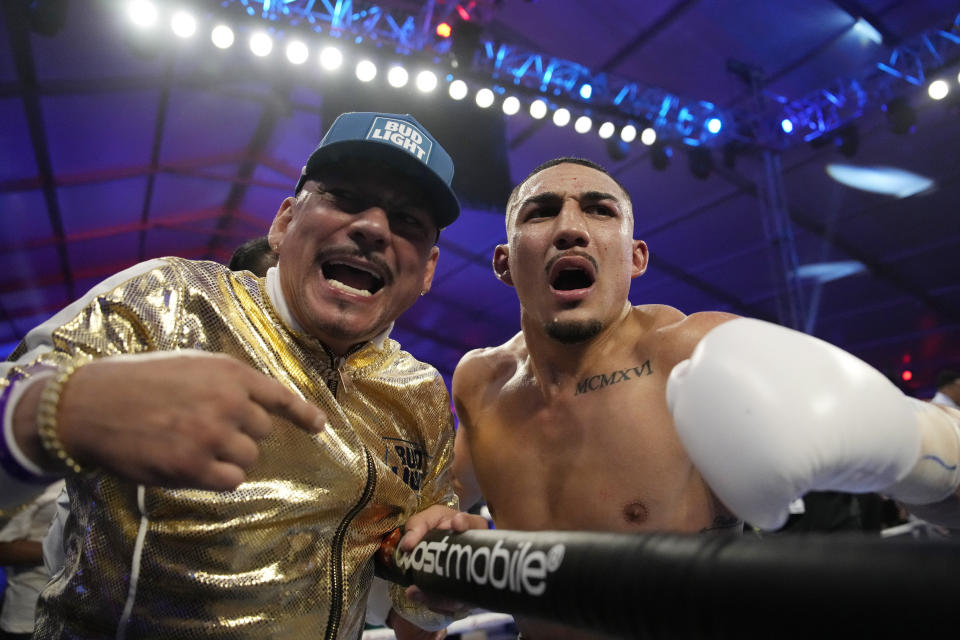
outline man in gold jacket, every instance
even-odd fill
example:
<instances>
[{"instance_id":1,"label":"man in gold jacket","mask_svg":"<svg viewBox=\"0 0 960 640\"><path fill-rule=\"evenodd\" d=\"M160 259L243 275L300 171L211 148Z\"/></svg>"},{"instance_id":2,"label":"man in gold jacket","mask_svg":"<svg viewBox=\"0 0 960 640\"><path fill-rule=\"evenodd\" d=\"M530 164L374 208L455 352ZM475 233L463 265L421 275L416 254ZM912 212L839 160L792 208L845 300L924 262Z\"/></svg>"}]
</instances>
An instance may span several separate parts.
<instances>
[{"instance_id":1,"label":"man in gold jacket","mask_svg":"<svg viewBox=\"0 0 960 640\"><path fill-rule=\"evenodd\" d=\"M283 200L268 236L280 262L263 279L213 263L164 258L148 261L112 277L29 334L3 367L0 388L4 433L0 453L3 508L23 501L58 475L66 475L71 508L63 530L64 566L43 592L38 608L36 638L356 638L361 633L374 553L383 534L406 524L403 546L410 549L428 528L463 528L481 521L459 513L450 477L453 425L446 388L437 371L406 353L389 336L394 320L430 288L438 255L437 236L460 212L450 185L454 167L448 154L416 120L403 114L349 113L337 118L307 162L293 196ZM449 620L409 602L397 587L390 615L429 629L442 629Z\"/></svg>"}]
</instances>

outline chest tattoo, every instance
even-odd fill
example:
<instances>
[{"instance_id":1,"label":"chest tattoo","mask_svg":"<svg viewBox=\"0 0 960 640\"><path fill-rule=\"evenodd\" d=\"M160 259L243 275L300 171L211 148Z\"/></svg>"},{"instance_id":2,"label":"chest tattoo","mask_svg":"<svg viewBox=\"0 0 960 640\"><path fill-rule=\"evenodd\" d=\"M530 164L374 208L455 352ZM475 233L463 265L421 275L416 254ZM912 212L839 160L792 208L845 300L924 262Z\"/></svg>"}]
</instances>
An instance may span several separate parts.
<instances>
[{"instance_id":1,"label":"chest tattoo","mask_svg":"<svg viewBox=\"0 0 960 640\"><path fill-rule=\"evenodd\" d=\"M652 367L649 359L640 365L619 370L615 370L608 374L606 373L589 376L578 382L575 395L579 395L604 388L605 387L622 382L652 375Z\"/></svg>"}]
</instances>

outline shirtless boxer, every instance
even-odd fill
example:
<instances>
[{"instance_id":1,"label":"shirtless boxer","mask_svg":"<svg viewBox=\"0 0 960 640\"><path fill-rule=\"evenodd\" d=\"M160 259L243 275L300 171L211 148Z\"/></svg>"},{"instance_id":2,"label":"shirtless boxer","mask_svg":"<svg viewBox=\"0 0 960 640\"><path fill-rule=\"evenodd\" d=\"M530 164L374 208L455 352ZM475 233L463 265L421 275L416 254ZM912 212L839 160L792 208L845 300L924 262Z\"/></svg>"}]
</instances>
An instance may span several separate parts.
<instances>
[{"instance_id":1,"label":"shirtless boxer","mask_svg":"<svg viewBox=\"0 0 960 640\"><path fill-rule=\"evenodd\" d=\"M512 192L506 211L508 244L496 247L493 264L497 277L516 289L521 305L521 332L501 346L471 351L461 360L452 379L459 424L453 466L463 509L484 497L498 528L525 530L740 532L742 516L758 526L775 529L789 502L811 488L874 491L900 481L918 464L920 436L897 425L883 443L889 451L854 452L839 460L808 462L786 482L768 481L771 469L758 464L743 473L740 451L759 440L742 415L760 412L750 405L757 385L781 373L773 372L738 383L705 383L703 379L752 366L748 360L782 349L821 353L831 348L867 370L866 364L815 339L771 324L718 312L686 314L666 305L631 305L628 299L631 280L643 274L649 261L646 243L633 237L632 201L624 188L597 164L567 157L540 166ZM960 481L956 471L960 437L950 419L930 416L955 470L925 483L937 485L921 497L928 503L948 498ZM872 368L882 382L868 376L870 388L848 389L862 382L863 375L823 382L840 393L885 394L893 399L877 409L889 413L891 404L909 405L901 417L910 423L913 404ZM525 640L561 640L599 637L539 621L517 620ZM851 484L830 466L857 466L870 456L882 458L876 476ZM796 444L765 444L758 454L777 461ZM758 335L759 354L729 356ZM818 417L805 415L809 401L793 418L809 422ZM710 464L711 450L724 452L724 461ZM766 493L760 496L746 495L757 485ZM789 392L789 376L777 383ZM760 415L760 430L772 421ZM830 350L821 359L837 356Z\"/></svg>"}]
</instances>

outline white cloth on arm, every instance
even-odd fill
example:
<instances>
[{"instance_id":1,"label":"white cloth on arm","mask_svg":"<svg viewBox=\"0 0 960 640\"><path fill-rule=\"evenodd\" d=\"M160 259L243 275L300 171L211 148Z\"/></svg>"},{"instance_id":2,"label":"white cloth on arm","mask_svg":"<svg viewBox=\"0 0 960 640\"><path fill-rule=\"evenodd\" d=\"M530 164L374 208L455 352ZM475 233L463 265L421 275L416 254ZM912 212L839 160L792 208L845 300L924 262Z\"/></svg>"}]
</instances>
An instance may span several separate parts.
<instances>
[{"instance_id":1,"label":"white cloth on arm","mask_svg":"<svg viewBox=\"0 0 960 640\"><path fill-rule=\"evenodd\" d=\"M54 576L62 570L65 564L64 529L66 520L69 515L70 504L69 495L65 486L56 498L56 510L47 532L43 540L43 560L49 575Z\"/></svg>"},{"instance_id":2,"label":"white cloth on arm","mask_svg":"<svg viewBox=\"0 0 960 640\"><path fill-rule=\"evenodd\" d=\"M50 574L44 564L34 566L6 567L7 584L0 616L0 628L9 633L32 633L34 629L34 620L37 600L41 591L49 580ZM0 532L0 542L10 542L20 540L39 542L43 540L57 507L56 500L64 485L64 481L60 480L47 487L45 491L31 503L15 515Z\"/></svg>"}]
</instances>

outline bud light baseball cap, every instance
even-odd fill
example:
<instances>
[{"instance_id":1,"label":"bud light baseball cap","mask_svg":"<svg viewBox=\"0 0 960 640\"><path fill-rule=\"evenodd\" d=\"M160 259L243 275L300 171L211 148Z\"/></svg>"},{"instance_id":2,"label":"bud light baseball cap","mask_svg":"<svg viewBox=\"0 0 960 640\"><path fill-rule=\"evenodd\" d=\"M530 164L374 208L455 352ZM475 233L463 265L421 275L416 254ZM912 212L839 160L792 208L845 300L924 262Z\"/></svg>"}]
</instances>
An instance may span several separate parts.
<instances>
[{"instance_id":1,"label":"bud light baseball cap","mask_svg":"<svg viewBox=\"0 0 960 640\"><path fill-rule=\"evenodd\" d=\"M309 157L294 191L299 192L307 180L318 175L322 167L337 163L348 158L366 158L380 160L396 167L398 171L420 181L432 202L435 223L442 229L456 220L460 212L460 206L451 186L454 173L453 161L447 152L426 129L412 115L366 112L350 112L339 115L328 129L318 146Z\"/></svg>"}]
</instances>

